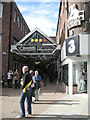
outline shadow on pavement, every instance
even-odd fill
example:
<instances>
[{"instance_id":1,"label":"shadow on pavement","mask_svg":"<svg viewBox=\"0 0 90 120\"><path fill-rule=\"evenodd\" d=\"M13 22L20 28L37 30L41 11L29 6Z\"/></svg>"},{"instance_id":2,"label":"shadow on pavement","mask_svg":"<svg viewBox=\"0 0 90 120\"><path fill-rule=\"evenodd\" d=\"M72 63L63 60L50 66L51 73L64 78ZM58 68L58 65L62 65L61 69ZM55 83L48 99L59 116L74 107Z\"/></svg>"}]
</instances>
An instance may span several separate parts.
<instances>
[{"instance_id":1,"label":"shadow on pavement","mask_svg":"<svg viewBox=\"0 0 90 120\"><path fill-rule=\"evenodd\" d=\"M20 119L17 119L20 120L24 120L28 119L33 120L90 120L90 116L89 116L81 115L83 116L79 115L53 115L49 114L51 115L47 114L49 115L44 114L46 115L42 114L33 114L32 116ZM2 118L2 120L17 120L16 118Z\"/></svg>"},{"instance_id":2,"label":"shadow on pavement","mask_svg":"<svg viewBox=\"0 0 90 120\"><path fill-rule=\"evenodd\" d=\"M50 105L48 104L61 105L73 105L80 104L79 101L75 100L69 100L71 101L67 100L40 100L33 103L34 104L46 104Z\"/></svg>"}]
</instances>

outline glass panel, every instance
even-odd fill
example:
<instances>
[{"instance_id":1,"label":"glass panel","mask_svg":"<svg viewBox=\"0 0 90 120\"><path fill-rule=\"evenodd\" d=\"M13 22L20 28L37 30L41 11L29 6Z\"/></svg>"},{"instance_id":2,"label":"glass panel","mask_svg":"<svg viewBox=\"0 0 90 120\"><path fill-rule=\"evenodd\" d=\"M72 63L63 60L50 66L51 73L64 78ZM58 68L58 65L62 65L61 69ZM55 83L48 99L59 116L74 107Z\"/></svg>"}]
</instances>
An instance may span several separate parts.
<instances>
[{"instance_id":1,"label":"glass panel","mask_svg":"<svg viewBox=\"0 0 90 120\"><path fill-rule=\"evenodd\" d=\"M68 65L64 65L63 68L63 81L67 86L68 84Z\"/></svg>"},{"instance_id":2,"label":"glass panel","mask_svg":"<svg viewBox=\"0 0 90 120\"><path fill-rule=\"evenodd\" d=\"M20 25L20 19L18 15L17 20L17 24L19 28Z\"/></svg>"},{"instance_id":3,"label":"glass panel","mask_svg":"<svg viewBox=\"0 0 90 120\"><path fill-rule=\"evenodd\" d=\"M16 22L16 14L17 14L15 9L14 14L14 22Z\"/></svg>"},{"instance_id":4,"label":"glass panel","mask_svg":"<svg viewBox=\"0 0 90 120\"><path fill-rule=\"evenodd\" d=\"M79 64L79 69L78 73L79 71L79 75L78 86L79 92L86 92L87 90L87 62L82 62L80 63Z\"/></svg>"}]
</instances>

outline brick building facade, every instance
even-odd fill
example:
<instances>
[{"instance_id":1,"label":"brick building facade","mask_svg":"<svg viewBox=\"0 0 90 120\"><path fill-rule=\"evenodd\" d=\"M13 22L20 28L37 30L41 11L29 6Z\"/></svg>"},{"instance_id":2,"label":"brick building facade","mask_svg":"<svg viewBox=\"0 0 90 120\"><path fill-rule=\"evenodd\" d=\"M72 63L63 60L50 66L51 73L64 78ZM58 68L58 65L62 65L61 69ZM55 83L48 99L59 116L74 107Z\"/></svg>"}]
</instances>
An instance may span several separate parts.
<instances>
[{"instance_id":1,"label":"brick building facade","mask_svg":"<svg viewBox=\"0 0 90 120\"><path fill-rule=\"evenodd\" d=\"M17 55L12 55L11 51L10 53L11 45L15 44L27 34L30 32L30 28L29 30L28 26L19 10L15 2L3 2L1 3L0 4L0 11L1 9L0 13L1 17L0 18L0 25L2 25L2 28L0 28L0 35L2 38L2 40L0 42L2 42L2 56L1 54L2 58L2 73L3 71L6 75L9 69L13 70L13 65L16 64L17 60L16 57L17 59Z\"/></svg>"},{"instance_id":2,"label":"brick building facade","mask_svg":"<svg viewBox=\"0 0 90 120\"><path fill-rule=\"evenodd\" d=\"M69 0L61 0L60 3L59 13L58 20L56 36L57 42L59 44L61 44L61 73L62 89L67 93L71 94L79 92L86 92L88 88L87 87L89 83L89 72L88 74L90 59L90 50L88 46L90 45L89 41L90 31L90 2L81 2L77 1L77 2ZM82 90L81 91L80 84L81 86L80 80L81 70L81 66L83 66L85 73L84 85L84 89Z\"/></svg>"}]
</instances>

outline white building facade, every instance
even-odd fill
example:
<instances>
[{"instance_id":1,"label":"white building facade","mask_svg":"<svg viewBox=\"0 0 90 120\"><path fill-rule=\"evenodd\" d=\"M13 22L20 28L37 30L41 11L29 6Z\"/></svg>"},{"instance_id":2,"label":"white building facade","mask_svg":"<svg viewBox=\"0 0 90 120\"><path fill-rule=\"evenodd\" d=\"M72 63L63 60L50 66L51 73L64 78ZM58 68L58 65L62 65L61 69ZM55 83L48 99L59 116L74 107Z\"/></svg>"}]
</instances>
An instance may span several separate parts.
<instances>
[{"instance_id":1,"label":"white building facade","mask_svg":"<svg viewBox=\"0 0 90 120\"><path fill-rule=\"evenodd\" d=\"M90 39L90 34L81 34L74 36L66 39L64 42L63 46L61 50L61 54L62 68L63 69L64 66L68 66L67 67L67 73L64 73L64 77L63 81L67 83L66 89L66 93L73 95L71 94L76 93L78 93L87 92L89 88L89 85L88 87L90 76L89 77L90 72L89 74L90 68L90 46L89 48L90 42L89 43ZM61 71L64 72L66 72L65 69ZM65 75L69 76L65 78Z\"/></svg>"}]
</instances>

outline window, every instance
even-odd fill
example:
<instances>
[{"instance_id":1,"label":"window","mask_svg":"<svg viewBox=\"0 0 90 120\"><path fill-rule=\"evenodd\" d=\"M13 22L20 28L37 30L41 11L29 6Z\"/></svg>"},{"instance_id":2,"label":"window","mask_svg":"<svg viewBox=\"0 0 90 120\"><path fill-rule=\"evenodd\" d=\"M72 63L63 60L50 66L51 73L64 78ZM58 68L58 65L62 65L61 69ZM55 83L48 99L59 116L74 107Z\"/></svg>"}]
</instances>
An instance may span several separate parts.
<instances>
[{"instance_id":1,"label":"window","mask_svg":"<svg viewBox=\"0 0 90 120\"><path fill-rule=\"evenodd\" d=\"M3 6L4 5L0 4L0 19L2 16Z\"/></svg>"},{"instance_id":2,"label":"window","mask_svg":"<svg viewBox=\"0 0 90 120\"><path fill-rule=\"evenodd\" d=\"M20 26L20 19L18 15L17 20L17 24L19 28Z\"/></svg>"},{"instance_id":3,"label":"window","mask_svg":"<svg viewBox=\"0 0 90 120\"><path fill-rule=\"evenodd\" d=\"M27 29L25 29L25 35L27 35Z\"/></svg>"},{"instance_id":4,"label":"window","mask_svg":"<svg viewBox=\"0 0 90 120\"><path fill-rule=\"evenodd\" d=\"M21 21L21 31L23 31L23 25Z\"/></svg>"},{"instance_id":5,"label":"window","mask_svg":"<svg viewBox=\"0 0 90 120\"><path fill-rule=\"evenodd\" d=\"M89 24L90 22L90 17L89 19Z\"/></svg>"},{"instance_id":6,"label":"window","mask_svg":"<svg viewBox=\"0 0 90 120\"><path fill-rule=\"evenodd\" d=\"M68 65L64 65L62 68L62 79L63 77L62 81L68 86Z\"/></svg>"},{"instance_id":7,"label":"window","mask_svg":"<svg viewBox=\"0 0 90 120\"><path fill-rule=\"evenodd\" d=\"M23 34L25 34L25 26L23 24Z\"/></svg>"},{"instance_id":8,"label":"window","mask_svg":"<svg viewBox=\"0 0 90 120\"><path fill-rule=\"evenodd\" d=\"M16 21L16 14L17 14L15 9L14 18L14 24Z\"/></svg>"}]
</instances>

